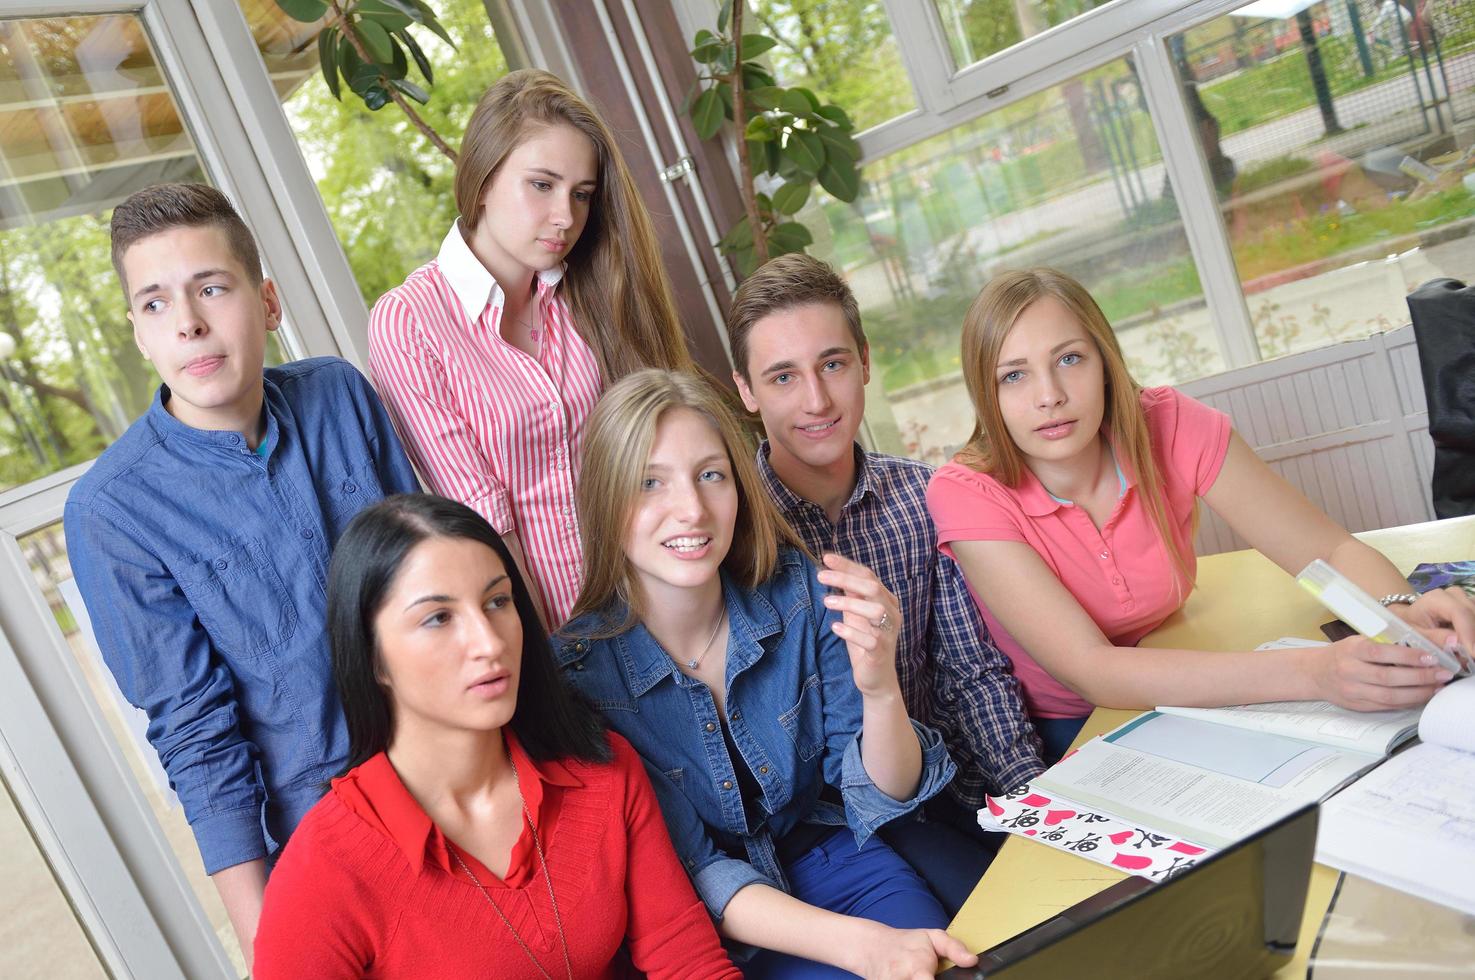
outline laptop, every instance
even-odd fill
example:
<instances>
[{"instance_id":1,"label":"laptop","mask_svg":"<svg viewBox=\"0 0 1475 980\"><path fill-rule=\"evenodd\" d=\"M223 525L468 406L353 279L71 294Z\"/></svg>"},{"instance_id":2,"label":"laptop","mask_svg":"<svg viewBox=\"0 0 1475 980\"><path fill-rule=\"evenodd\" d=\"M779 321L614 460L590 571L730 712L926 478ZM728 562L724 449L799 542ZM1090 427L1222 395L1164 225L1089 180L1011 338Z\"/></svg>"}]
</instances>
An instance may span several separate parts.
<instances>
[{"instance_id":1,"label":"laptop","mask_svg":"<svg viewBox=\"0 0 1475 980\"><path fill-rule=\"evenodd\" d=\"M1293 958L1300 929L1313 861L1318 811L1314 803L1291 814L1173 878L1160 882L1130 877L1025 932L981 953L977 968L953 967L940 975L951 980L1058 978L1255 978L1268 976Z\"/></svg>"}]
</instances>

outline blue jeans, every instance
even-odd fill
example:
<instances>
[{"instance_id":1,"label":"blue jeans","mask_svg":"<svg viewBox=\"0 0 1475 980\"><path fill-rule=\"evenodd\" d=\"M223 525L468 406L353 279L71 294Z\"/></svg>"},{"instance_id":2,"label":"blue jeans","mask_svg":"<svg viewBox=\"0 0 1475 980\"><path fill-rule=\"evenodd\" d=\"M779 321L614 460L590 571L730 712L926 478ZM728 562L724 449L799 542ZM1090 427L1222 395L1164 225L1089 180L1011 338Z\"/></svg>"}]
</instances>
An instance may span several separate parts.
<instances>
[{"instance_id":1,"label":"blue jeans","mask_svg":"<svg viewBox=\"0 0 1475 980\"><path fill-rule=\"evenodd\" d=\"M854 834L847 828L839 828L784 869L794 897L809 904L844 915L866 918L899 928L946 928L948 917L917 873L878 837L872 836L861 849L856 849ZM768 950L760 950L752 959L740 966L748 980L827 980L853 976L835 967Z\"/></svg>"},{"instance_id":2,"label":"blue jeans","mask_svg":"<svg viewBox=\"0 0 1475 980\"><path fill-rule=\"evenodd\" d=\"M1052 766L1061 759L1084 725L1086 718L1044 718L1032 717L1032 721L1043 743L1042 755L1046 766Z\"/></svg>"},{"instance_id":3,"label":"blue jeans","mask_svg":"<svg viewBox=\"0 0 1475 980\"><path fill-rule=\"evenodd\" d=\"M926 803L926 823L918 820L916 815L907 815L880 828L880 835L924 880L950 917L955 916L983 875L996 853L1004 834L984 832L976 823L976 817L944 793Z\"/></svg>"}]
</instances>

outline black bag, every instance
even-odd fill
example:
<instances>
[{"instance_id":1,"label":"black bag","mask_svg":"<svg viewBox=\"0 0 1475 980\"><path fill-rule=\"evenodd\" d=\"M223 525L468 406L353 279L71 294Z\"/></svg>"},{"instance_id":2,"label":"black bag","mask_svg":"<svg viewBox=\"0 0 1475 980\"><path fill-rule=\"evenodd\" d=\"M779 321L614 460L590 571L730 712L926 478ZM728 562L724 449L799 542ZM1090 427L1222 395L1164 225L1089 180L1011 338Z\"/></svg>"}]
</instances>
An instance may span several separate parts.
<instances>
[{"instance_id":1,"label":"black bag","mask_svg":"<svg viewBox=\"0 0 1475 980\"><path fill-rule=\"evenodd\" d=\"M1435 447L1432 495L1435 513L1440 519L1475 514L1475 289L1448 277L1426 281L1407 297L1417 344L1429 417L1429 432Z\"/></svg>"}]
</instances>

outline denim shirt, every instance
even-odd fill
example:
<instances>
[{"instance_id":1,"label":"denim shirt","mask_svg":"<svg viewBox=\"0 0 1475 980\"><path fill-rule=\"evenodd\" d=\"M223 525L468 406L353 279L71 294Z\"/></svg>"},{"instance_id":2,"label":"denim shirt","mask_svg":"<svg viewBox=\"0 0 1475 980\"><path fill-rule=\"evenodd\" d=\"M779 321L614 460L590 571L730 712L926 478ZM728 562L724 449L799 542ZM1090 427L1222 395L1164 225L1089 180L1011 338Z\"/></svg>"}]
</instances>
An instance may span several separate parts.
<instances>
[{"instance_id":1,"label":"denim shirt","mask_svg":"<svg viewBox=\"0 0 1475 980\"><path fill-rule=\"evenodd\" d=\"M354 515L387 494L416 491L419 485L378 398L360 373L339 359L318 358L264 370L265 456L253 451L238 432L195 430L169 414L163 385L149 410L106 450L70 492L63 516L70 561L105 660L126 697L149 715L148 733L195 833L207 873L268 855L266 835L282 844L347 756L347 733L333 679L326 635L326 581L330 550Z\"/></svg>"},{"instance_id":2,"label":"denim shirt","mask_svg":"<svg viewBox=\"0 0 1475 980\"><path fill-rule=\"evenodd\" d=\"M677 852L711 914L719 917L734 894L745 885L760 881L787 890L775 843L802 822L850 827L860 845L881 825L910 811L943 789L955 770L938 733L913 721L922 751L922 774L914 798L898 802L877 788L863 766L860 750L863 699L854 684L847 647L829 628L838 616L823 605L826 588L817 580L815 566L795 550L782 548L773 577L755 589L743 589L723 574L722 585L730 626L726 665L727 717L731 737L762 791L760 825L750 828L715 702L708 686L683 674L642 624L611 638L590 639L608 619L598 612L569 622L560 631L554 646L567 679L597 706L613 728L633 744L645 762ZM826 783L839 791L844 809L819 799Z\"/></svg>"}]
</instances>

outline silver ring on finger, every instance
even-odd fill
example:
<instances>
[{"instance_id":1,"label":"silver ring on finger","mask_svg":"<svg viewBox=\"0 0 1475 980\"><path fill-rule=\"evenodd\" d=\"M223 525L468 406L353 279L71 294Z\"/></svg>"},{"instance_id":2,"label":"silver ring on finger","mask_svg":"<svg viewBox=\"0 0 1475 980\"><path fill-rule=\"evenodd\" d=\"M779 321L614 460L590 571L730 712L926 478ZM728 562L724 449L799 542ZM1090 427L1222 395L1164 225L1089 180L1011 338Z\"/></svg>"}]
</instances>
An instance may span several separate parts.
<instances>
[{"instance_id":1,"label":"silver ring on finger","mask_svg":"<svg viewBox=\"0 0 1475 980\"><path fill-rule=\"evenodd\" d=\"M883 610L882 616L877 620L872 621L872 626L877 629L883 631L888 631L891 626L891 622L889 612Z\"/></svg>"}]
</instances>

